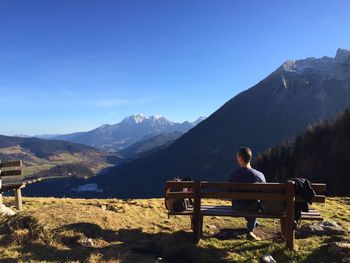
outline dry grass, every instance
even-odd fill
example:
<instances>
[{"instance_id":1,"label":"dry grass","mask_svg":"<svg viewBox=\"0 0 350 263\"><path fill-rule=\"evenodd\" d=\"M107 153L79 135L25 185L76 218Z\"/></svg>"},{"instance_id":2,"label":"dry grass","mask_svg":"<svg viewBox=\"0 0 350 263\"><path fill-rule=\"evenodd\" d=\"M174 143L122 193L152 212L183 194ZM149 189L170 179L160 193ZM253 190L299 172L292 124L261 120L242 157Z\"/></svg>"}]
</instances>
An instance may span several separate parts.
<instances>
[{"instance_id":1,"label":"dry grass","mask_svg":"<svg viewBox=\"0 0 350 263\"><path fill-rule=\"evenodd\" d=\"M244 228L244 219L239 219L217 217L205 218L204 227L204 236L197 246L193 245L191 241L190 223L188 217L173 216L169 219L166 213L162 199L127 200L113 199L90 199L24 198L24 211L11 218L0 218L0 262L258 262L259 257L268 252L279 262L316 262L333 262L334 258L326 253L325 247L327 243L335 240L350 237L332 237L326 236L305 238L295 241L299 249L295 252L290 252L284 249L284 244L279 235L279 222L272 220L260 220L263 226L257 228L257 234L263 238L261 241L248 241L243 237L235 235L231 230ZM334 220L343 226L349 233L350 229L350 198L330 198L325 205L317 205L317 209L323 212L326 219ZM7 205L11 205L13 199L8 197L4 199Z\"/></svg>"}]
</instances>

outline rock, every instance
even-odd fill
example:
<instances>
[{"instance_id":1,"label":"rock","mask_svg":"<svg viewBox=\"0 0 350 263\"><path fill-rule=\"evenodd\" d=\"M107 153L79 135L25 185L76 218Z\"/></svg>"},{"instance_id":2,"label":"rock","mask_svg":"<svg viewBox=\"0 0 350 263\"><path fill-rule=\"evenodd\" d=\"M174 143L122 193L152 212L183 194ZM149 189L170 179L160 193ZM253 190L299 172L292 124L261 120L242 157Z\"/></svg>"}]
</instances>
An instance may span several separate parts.
<instances>
[{"instance_id":1,"label":"rock","mask_svg":"<svg viewBox=\"0 0 350 263\"><path fill-rule=\"evenodd\" d=\"M214 225L207 225L207 229L208 228L212 230L214 230L218 228Z\"/></svg>"},{"instance_id":2,"label":"rock","mask_svg":"<svg viewBox=\"0 0 350 263\"><path fill-rule=\"evenodd\" d=\"M92 239L90 238L86 238L88 239L85 239L81 241L81 245L86 246L94 247L93 246L94 244Z\"/></svg>"},{"instance_id":3,"label":"rock","mask_svg":"<svg viewBox=\"0 0 350 263\"><path fill-rule=\"evenodd\" d=\"M343 62L347 60L350 56L350 50L344 49L339 48L336 53L335 60L337 62Z\"/></svg>"},{"instance_id":4,"label":"rock","mask_svg":"<svg viewBox=\"0 0 350 263\"><path fill-rule=\"evenodd\" d=\"M1 204L0 207L0 215L11 216L15 215L17 213L11 209L7 207L3 204Z\"/></svg>"},{"instance_id":5,"label":"rock","mask_svg":"<svg viewBox=\"0 0 350 263\"><path fill-rule=\"evenodd\" d=\"M106 210L107 209L106 205L102 205L99 207L103 210Z\"/></svg>"},{"instance_id":6,"label":"rock","mask_svg":"<svg viewBox=\"0 0 350 263\"><path fill-rule=\"evenodd\" d=\"M263 263L276 263L276 262L271 255L265 254L267 255L263 255L260 259L260 262Z\"/></svg>"},{"instance_id":7,"label":"rock","mask_svg":"<svg viewBox=\"0 0 350 263\"><path fill-rule=\"evenodd\" d=\"M344 242L334 242L327 245L328 251L332 255L334 259L339 259L340 261L338 262L345 262L349 263L350 261L350 243Z\"/></svg>"},{"instance_id":8,"label":"rock","mask_svg":"<svg viewBox=\"0 0 350 263\"><path fill-rule=\"evenodd\" d=\"M342 235L346 234L346 231L339 225L336 222L332 221L325 221L323 222L314 222L316 223L302 225L296 232L296 237L299 238L303 238L316 235L316 236L329 235L329 236L336 235Z\"/></svg>"}]
</instances>

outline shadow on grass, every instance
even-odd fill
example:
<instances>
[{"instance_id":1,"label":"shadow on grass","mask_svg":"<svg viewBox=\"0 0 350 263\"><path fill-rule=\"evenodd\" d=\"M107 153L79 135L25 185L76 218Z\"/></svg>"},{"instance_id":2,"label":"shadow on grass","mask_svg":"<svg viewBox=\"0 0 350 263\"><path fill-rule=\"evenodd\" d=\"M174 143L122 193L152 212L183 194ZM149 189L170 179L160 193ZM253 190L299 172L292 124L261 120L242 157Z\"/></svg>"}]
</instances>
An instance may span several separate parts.
<instances>
[{"instance_id":1,"label":"shadow on grass","mask_svg":"<svg viewBox=\"0 0 350 263\"><path fill-rule=\"evenodd\" d=\"M4 259L0 259L0 263L16 263L19 262L15 259L11 258L2 258Z\"/></svg>"},{"instance_id":2,"label":"shadow on grass","mask_svg":"<svg viewBox=\"0 0 350 263\"><path fill-rule=\"evenodd\" d=\"M98 255L100 261L116 260L118 262L142 262L144 258L151 262L156 262L157 258L162 258L164 262L223 262L224 251L212 248L203 248L192 244L192 237L191 233L180 231L169 233L145 233L140 228L128 229L120 229L119 231L105 230L95 224L85 223L77 223L63 226L54 230L55 234L54 241L49 245L33 241L22 245L18 252L23 256L22 260L29 261L56 261L60 262L73 261L88 262L91 257ZM94 241L92 245L87 245L80 240L90 238Z\"/></svg>"},{"instance_id":3,"label":"shadow on grass","mask_svg":"<svg viewBox=\"0 0 350 263\"><path fill-rule=\"evenodd\" d=\"M220 231L211 237L213 237L221 240L240 239L245 238L245 237L247 233L247 229L245 228L237 228L233 229L227 228L222 228L224 229L220 229Z\"/></svg>"},{"instance_id":4,"label":"shadow on grass","mask_svg":"<svg viewBox=\"0 0 350 263\"><path fill-rule=\"evenodd\" d=\"M97 239L102 239L107 242L112 242L117 241L117 236L115 232L116 231L102 229L99 225L88 223L77 223L73 224L68 224L56 229L55 232L59 234L63 232L72 231L76 233L80 233L86 237L88 238Z\"/></svg>"}]
</instances>

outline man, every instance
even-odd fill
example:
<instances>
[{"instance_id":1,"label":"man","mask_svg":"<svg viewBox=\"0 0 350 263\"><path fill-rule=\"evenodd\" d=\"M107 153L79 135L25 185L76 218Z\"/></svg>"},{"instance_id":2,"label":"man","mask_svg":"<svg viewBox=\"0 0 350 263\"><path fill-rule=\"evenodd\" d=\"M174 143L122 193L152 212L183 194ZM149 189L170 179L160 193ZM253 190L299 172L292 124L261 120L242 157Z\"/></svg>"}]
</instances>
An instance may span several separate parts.
<instances>
[{"instance_id":1,"label":"man","mask_svg":"<svg viewBox=\"0 0 350 263\"><path fill-rule=\"evenodd\" d=\"M265 179L264 174L252 168L250 163L252 159L252 151L247 147L240 147L237 152L236 157L239 167L236 171L230 173L228 178L228 182L247 183L266 183ZM259 203L254 200L232 200L232 209L239 211L258 211L259 207ZM247 230L248 232L247 237L251 239L258 239L253 232L254 229L257 223L256 217L246 217L247 225Z\"/></svg>"}]
</instances>

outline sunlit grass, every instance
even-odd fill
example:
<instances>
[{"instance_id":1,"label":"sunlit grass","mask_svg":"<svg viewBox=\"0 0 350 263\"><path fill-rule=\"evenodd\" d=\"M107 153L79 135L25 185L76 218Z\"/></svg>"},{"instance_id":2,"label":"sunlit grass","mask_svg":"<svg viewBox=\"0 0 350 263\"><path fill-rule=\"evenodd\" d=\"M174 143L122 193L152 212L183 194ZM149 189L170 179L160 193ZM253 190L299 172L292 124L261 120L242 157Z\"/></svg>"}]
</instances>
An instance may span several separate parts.
<instances>
[{"instance_id":1,"label":"sunlit grass","mask_svg":"<svg viewBox=\"0 0 350 263\"><path fill-rule=\"evenodd\" d=\"M321 255L323 257L317 262L333 262L332 255L328 255L326 250L322 248L333 238L328 236L312 237L296 240L297 251L291 252L285 249L283 240L279 236L279 221L270 219L260 219L262 226L258 227L257 234L262 237L262 241L247 241L244 236L224 238L220 235L226 230L244 228L245 224L244 220L240 218L206 217L204 221L204 236L198 245L193 246L189 218L182 216L174 216L169 219L166 212L163 199L124 200L118 199L101 199L35 198L24 198L24 211L12 219L18 224L17 220L24 217L32 232L39 231L32 240L27 238L30 233L24 228L13 229L9 232L4 230L4 226L9 223L4 219L0 219L0 241L4 243L0 248L0 260L10 260L54 262L155 262L161 258L167 262L258 262L261 255L270 254L279 262L312 262ZM326 220L334 220L345 228L348 232L347 236L341 238L350 239L350 222L350 198L328 198L327 204L319 204L315 206L324 216ZM14 200L7 196L5 203L10 206ZM224 201L218 201L222 204L229 204Z\"/></svg>"}]
</instances>

